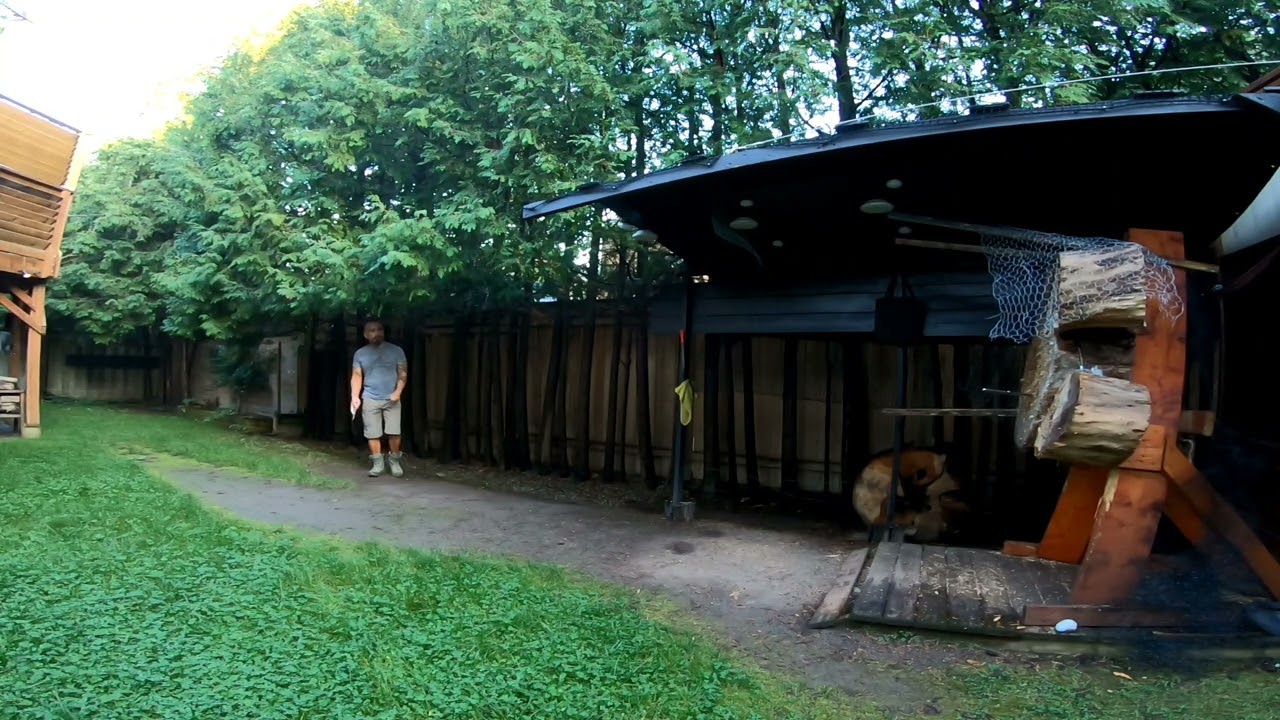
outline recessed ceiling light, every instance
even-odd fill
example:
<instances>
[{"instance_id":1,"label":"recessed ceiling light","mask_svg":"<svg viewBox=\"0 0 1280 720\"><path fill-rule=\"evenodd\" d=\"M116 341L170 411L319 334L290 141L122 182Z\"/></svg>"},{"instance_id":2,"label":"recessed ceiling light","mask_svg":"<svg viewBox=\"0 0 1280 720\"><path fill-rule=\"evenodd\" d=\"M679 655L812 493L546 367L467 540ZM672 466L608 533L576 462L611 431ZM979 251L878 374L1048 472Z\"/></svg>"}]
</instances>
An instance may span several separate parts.
<instances>
[{"instance_id":1,"label":"recessed ceiling light","mask_svg":"<svg viewBox=\"0 0 1280 720\"><path fill-rule=\"evenodd\" d=\"M898 189L902 187L903 183L900 179L894 178L886 181L886 187L890 189Z\"/></svg>"},{"instance_id":2,"label":"recessed ceiling light","mask_svg":"<svg viewBox=\"0 0 1280 720\"><path fill-rule=\"evenodd\" d=\"M637 227L628 223L624 222L619 222L617 225L619 228L625 231L630 232L637 230Z\"/></svg>"},{"instance_id":3,"label":"recessed ceiling light","mask_svg":"<svg viewBox=\"0 0 1280 720\"><path fill-rule=\"evenodd\" d=\"M771 242L772 246L776 248L780 248L784 245L783 241L779 240L775 240Z\"/></svg>"},{"instance_id":4,"label":"recessed ceiling light","mask_svg":"<svg viewBox=\"0 0 1280 720\"><path fill-rule=\"evenodd\" d=\"M903 235L910 234L913 229L908 226L902 226L898 228L898 233Z\"/></svg>"},{"instance_id":5,"label":"recessed ceiling light","mask_svg":"<svg viewBox=\"0 0 1280 720\"><path fill-rule=\"evenodd\" d=\"M640 241L644 241L649 242L656 241L657 237L657 234L650 230L644 229L635 231L632 235L633 239Z\"/></svg>"},{"instance_id":6,"label":"recessed ceiling light","mask_svg":"<svg viewBox=\"0 0 1280 720\"><path fill-rule=\"evenodd\" d=\"M758 227L758 222L752 218L744 216L733 219L729 224L730 227L737 230L750 230Z\"/></svg>"},{"instance_id":7,"label":"recessed ceiling light","mask_svg":"<svg viewBox=\"0 0 1280 720\"><path fill-rule=\"evenodd\" d=\"M754 201L749 199L744 199L739 202L742 207L750 207L754 206Z\"/></svg>"},{"instance_id":8,"label":"recessed ceiling light","mask_svg":"<svg viewBox=\"0 0 1280 720\"><path fill-rule=\"evenodd\" d=\"M890 212L894 209L894 205L886 200L880 199L874 199L864 202L860 207L861 211L868 214L886 214Z\"/></svg>"}]
</instances>

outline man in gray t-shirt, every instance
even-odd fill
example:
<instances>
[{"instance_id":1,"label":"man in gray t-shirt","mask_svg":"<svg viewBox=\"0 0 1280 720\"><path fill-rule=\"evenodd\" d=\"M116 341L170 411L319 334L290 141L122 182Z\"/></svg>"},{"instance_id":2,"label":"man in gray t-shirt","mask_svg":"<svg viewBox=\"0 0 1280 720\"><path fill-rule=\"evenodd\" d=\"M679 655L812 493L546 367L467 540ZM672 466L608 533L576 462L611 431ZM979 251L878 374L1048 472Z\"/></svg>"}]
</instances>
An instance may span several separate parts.
<instances>
[{"instance_id":1,"label":"man in gray t-shirt","mask_svg":"<svg viewBox=\"0 0 1280 720\"><path fill-rule=\"evenodd\" d=\"M368 343L354 353L351 381L351 412L353 419L357 410L362 410L363 426L373 464L369 476L379 476L389 464L393 477L403 476L401 444L401 398L407 379L407 361L404 351L398 346L385 341L385 327L381 321L372 319L365 322L362 332ZM382 453L381 438L384 433L388 436L390 452L385 461Z\"/></svg>"}]
</instances>

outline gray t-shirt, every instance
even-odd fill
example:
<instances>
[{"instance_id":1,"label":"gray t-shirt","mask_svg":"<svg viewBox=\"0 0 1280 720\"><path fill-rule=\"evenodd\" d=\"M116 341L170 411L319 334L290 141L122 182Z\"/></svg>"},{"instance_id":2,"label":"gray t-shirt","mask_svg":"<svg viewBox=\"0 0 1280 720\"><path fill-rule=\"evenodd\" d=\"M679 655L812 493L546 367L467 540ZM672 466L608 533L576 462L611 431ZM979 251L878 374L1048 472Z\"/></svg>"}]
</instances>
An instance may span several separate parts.
<instances>
[{"instance_id":1,"label":"gray t-shirt","mask_svg":"<svg viewBox=\"0 0 1280 720\"><path fill-rule=\"evenodd\" d=\"M380 346L365 345L356 351L353 358L353 369L360 368L363 373L363 388L362 395L363 399L382 400L389 400L397 382L397 364L408 364L404 351L399 346L384 341Z\"/></svg>"}]
</instances>

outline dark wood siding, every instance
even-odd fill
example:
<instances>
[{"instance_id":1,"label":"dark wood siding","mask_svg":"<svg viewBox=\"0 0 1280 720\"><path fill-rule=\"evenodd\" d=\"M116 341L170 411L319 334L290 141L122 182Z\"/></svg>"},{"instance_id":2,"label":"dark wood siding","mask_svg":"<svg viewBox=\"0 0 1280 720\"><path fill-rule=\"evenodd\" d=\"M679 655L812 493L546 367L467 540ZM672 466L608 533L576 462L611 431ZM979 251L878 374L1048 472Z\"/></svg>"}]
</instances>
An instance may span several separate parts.
<instances>
[{"instance_id":1,"label":"dark wood siding","mask_svg":"<svg viewBox=\"0 0 1280 720\"><path fill-rule=\"evenodd\" d=\"M839 284L819 284L788 288L729 287L712 284L695 285L694 316L694 333L722 333L764 335L782 334L869 333L873 330L876 299L885 296L889 278L871 278ZM986 338L996 321L997 307L991 289L991 277L985 273L915 275L909 279L912 289L928 306L925 335L935 338ZM652 330L658 333L678 333L682 324L682 288L676 287L660 293L651 306Z\"/></svg>"}]
</instances>

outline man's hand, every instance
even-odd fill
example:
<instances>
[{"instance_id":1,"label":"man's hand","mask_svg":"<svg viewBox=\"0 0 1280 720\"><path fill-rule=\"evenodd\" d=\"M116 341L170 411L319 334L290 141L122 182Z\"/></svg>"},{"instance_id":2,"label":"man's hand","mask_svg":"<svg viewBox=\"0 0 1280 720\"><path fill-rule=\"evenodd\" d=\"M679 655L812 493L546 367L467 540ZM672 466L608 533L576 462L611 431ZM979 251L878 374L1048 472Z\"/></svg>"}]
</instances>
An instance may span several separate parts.
<instances>
[{"instance_id":1,"label":"man's hand","mask_svg":"<svg viewBox=\"0 0 1280 720\"><path fill-rule=\"evenodd\" d=\"M401 398L401 392L393 392L389 398L390 402L394 403L398 403Z\"/></svg>"},{"instance_id":2,"label":"man's hand","mask_svg":"<svg viewBox=\"0 0 1280 720\"><path fill-rule=\"evenodd\" d=\"M361 399L358 395L352 398L350 406L350 412L353 417L360 408L362 403Z\"/></svg>"}]
</instances>

